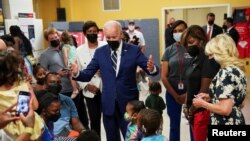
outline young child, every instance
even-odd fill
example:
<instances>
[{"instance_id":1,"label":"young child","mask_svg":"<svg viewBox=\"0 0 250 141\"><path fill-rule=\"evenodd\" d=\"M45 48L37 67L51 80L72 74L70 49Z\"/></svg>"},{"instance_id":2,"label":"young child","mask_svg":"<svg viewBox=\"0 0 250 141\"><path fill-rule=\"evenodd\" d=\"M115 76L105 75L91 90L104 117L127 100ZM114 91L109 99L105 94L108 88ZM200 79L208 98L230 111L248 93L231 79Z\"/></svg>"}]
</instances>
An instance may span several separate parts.
<instances>
[{"instance_id":1,"label":"young child","mask_svg":"<svg viewBox=\"0 0 250 141\"><path fill-rule=\"evenodd\" d=\"M83 132L77 137L76 141L100 141L98 134L93 130L87 130Z\"/></svg>"},{"instance_id":2,"label":"young child","mask_svg":"<svg viewBox=\"0 0 250 141\"><path fill-rule=\"evenodd\" d=\"M70 68L70 66L76 59L76 47L74 47L74 46L70 44L72 39L70 38L72 38L68 32L64 31L61 35L61 41L63 44L62 48L64 63L66 68L65 68L66 70ZM74 99L77 95L79 93L78 91L77 84L75 80L72 80L71 74L69 74L69 78L73 89L73 94L72 92L71 98Z\"/></svg>"},{"instance_id":3,"label":"young child","mask_svg":"<svg viewBox=\"0 0 250 141\"><path fill-rule=\"evenodd\" d=\"M143 132L144 136L141 141L168 141L168 140L165 136L158 134L157 135L157 130L158 130L161 123L161 118L162 118L158 111L151 109L142 109L139 113L137 117L138 119L137 123L138 129L139 129Z\"/></svg>"},{"instance_id":4,"label":"young child","mask_svg":"<svg viewBox=\"0 0 250 141\"><path fill-rule=\"evenodd\" d=\"M158 82L152 82L149 84L149 88L150 94L147 98L145 102L146 107L150 109L154 109L154 110L158 111L161 116L161 122L160 127L158 131L158 134L161 134L163 125L163 120L162 115L163 111L166 107L166 105L162 97L159 96L159 95L162 91L161 84Z\"/></svg>"},{"instance_id":5,"label":"young child","mask_svg":"<svg viewBox=\"0 0 250 141\"><path fill-rule=\"evenodd\" d=\"M46 69L42 66L38 64L39 65L34 66L33 71L34 78L36 79L36 83L32 86L34 91L34 92L38 91L46 89L45 88L45 84L44 86L45 82L45 77L47 73Z\"/></svg>"},{"instance_id":6,"label":"young child","mask_svg":"<svg viewBox=\"0 0 250 141\"><path fill-rule=\"evenodd\" d=\"M126 106L126 112L124 116L125 120L129 122L127 129L127 132L125 137L125 141L132 141L130 140L136 141L140 141L142 137L142 135L137 128L136 121L137 123L137 115L140 111L141 110L145 108L144 102L143 101L133 100L134 101L129 101Z\"/></svg>"},{"instance_id":7,"label":"young child","mask_svg":"<svg viewBox=\"0 0 250 141\"><path fill-rule=\"evenodd\" d=\"M38 107L38 102L29 81L28 81L22 77L23 69L24 64L22 66L23 59L16 50L1 50L0 53L0 69L1 67L0 76L0 111L3 111L12 105L18 102L19 100L19 95L23 93L27 93L29 94L29 98L32 102L32 109L30 110L36 110ZM2 129L2 138L0 138L0 140L7 141L11 140L16 140L16 138L25 132L31 133L31 140L37 140L40 136L43 130L44 126L44 124L42 118L36 113L34 113L34 126L33 128L27 127L26 126L21 120L16 120L15 122L11 122ZM14 110L13 112L15 113L11 113L9 114L14 115L18 116ZM21 108L25 103L21 102L20 104Z\"/></svg>"}]
</instances>

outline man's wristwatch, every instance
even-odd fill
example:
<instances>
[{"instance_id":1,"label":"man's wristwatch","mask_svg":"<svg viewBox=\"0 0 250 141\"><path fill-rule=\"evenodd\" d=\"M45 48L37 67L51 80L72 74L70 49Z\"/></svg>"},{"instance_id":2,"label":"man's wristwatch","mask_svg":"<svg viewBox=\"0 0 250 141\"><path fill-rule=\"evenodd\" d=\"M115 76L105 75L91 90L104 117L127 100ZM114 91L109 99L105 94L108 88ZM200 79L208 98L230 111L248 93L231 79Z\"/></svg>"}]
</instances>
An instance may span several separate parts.
<instances>
[{"instance_id":1,"label":"man's wristwatch","mask_svg":"<svg viewBox=\"0 0 250 141\"><path fill-rule=\"evenodd\" d=\"M29 127L25 127L24 132L27 133L32 134L33 132L33 128Z\"/></svg>"}]
</instances>

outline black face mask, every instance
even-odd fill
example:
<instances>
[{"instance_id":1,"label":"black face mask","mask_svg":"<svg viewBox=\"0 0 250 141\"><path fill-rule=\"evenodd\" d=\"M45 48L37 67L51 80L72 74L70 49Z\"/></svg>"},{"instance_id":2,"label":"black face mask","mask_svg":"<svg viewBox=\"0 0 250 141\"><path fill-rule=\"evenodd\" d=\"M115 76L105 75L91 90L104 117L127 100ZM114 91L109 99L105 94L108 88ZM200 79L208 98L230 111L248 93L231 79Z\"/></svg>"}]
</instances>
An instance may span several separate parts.
<instances>
[{"instance_id":1,"label":"black face mask","mask_svg":"<svg viewBox=\"0 0 250 141\"><path fill-rule=\"evenodd\" d=\"M49 84L47 90L52 93L56 95L58 95L60 92L62 88L61 84L53 83L54 84Z\"/></svg>"},{"instance_id":2,"label":"black face mask","mask_svg":"<svg viewBox=\"0 0 250 141\"><path fill-rule=\"evenodd\" d=\"M220 64L216 62L217 61L213 58L211 59L209 59L210 64L213 68L218 69L220 68Z\"/></svg>"},{"instance_id":3,"label":"black face mask","mask_svg":"<svg viewBox=\"0 0 250 141\"><path fill-rule=\"evenodd\" d=\"M53 47L58 47L60 44L60 40L59 39L55 39L50 41L50 45Z\"/></svg>"},{"instance_id":4,"label":"black face mask","mask_svg":"<svg viewBox=\"0 0 250 141\"><path fill-rule=\"evenodd\" d=\"M56 122L61 116L61 114L59 113L57 114L55 114L48 117L48 120L54 122Z\"/></svg>"},{"instance_id":5,"label":"black face mask","mask_svg":"<svg viewBox=\"0 0 250 141\"><path fill-rule=\"evenodd\" d=\"M107 40L108 44L113 51L117 49L119 47L120 43L119 41L108 41Z\"/></svg>"},{"instance_id":6,"label":"black face mask","mask_svg":"<svg viewBox=\"0 0 250 141\"><path fill-rule=\"evenodd\" d=\"M214 23L214 21L213 20L209 20L208 23L209 25L213 25Z\"/></svg>"},{"instance_id":7,"label":"black face mask","mask_svg":"<svg viewBox=\"0 0 250 141\"><path fill-rule=\"evenodd\" d=\"M86 34L86 36L89 42L92 43L96 43L97 41L97 36L98 38L97 34Z\"/></svg>"},{"instance_id":8,"label":"black face mask","mask_svg":"<svg viewBox=\"0 0 250 141\"><path fill-rule=\"evenodd\" d=\"M188 46L187 52L188 52L191 57L196 57L199 53L199 47L196 45L191 45L193 46Z\"/></svg>"},{"instance_id":9,"label":"black face mask","mask_svg":"<svg viewBox=\"0 0 250 141\"><path fill-rule=\"evenodd\" d=\"M37 84L42 85L44 85L45 81L45 77L41 77L43 78L37 78Z\"/></svg>"}]
</instances>

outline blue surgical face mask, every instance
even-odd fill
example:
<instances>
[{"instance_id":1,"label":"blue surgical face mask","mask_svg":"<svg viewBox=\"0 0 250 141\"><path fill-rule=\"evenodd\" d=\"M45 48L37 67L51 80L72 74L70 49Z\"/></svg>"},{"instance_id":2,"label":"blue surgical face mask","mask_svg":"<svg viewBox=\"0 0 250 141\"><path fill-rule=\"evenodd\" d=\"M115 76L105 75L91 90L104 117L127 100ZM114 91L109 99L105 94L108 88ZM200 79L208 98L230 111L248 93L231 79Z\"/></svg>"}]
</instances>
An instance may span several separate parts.
<instances>
[{"instance_id":1,"label":"blue surgical face mask","mask_svg":"<svg viewBox=\"0 0 250 141\"><path fill-rule=\"evenodd\" d=\"M181 38L182 32L177 32L179 33L173 33L173 38L174 38L176 42L180 42Z\"/></svg>"}]
</instances>

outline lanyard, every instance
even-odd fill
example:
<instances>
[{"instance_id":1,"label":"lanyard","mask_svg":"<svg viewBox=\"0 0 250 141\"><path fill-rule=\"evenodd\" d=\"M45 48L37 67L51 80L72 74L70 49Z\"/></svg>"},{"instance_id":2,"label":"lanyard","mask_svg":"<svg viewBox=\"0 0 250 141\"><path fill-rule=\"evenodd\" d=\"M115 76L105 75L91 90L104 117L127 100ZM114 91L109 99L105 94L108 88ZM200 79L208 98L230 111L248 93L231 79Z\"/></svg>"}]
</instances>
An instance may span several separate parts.
<instances>
[{"instance_id":1,"label":"lanyard","mask_svg":"<svg viewBox=\"0 0 250 141\"><path fill-rule=\"evenodd\" d=\"M177 49L178 63L178 67L180 79L181 82L182 80L182 74L184 66L184 52L182 55L181 52L179 49L179 47L182 47L178 45L177 44Z\"/></svg>"}]
</instances>

